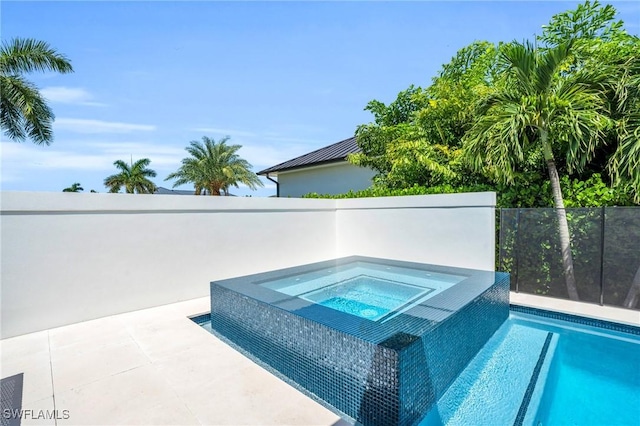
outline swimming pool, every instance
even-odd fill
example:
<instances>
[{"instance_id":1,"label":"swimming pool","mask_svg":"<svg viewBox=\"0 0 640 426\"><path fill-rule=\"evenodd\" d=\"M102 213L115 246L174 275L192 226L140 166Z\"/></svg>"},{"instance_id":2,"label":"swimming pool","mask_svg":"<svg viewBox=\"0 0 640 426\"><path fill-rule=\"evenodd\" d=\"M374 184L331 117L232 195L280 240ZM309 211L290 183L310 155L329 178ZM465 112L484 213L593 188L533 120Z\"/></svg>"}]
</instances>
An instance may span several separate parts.
<instances>
[{"instance_id":1,"label":"swimming pool","mask_svg":"<svg viewBox=\"0 0 640 426\"><path fill-rule=\"evenodd\" d=\"M249 356L265 365L339 412L344 417L365 425L413 425L420 420L508 316L508 274L356 256L215 282L211 282L211 328L219 336Z\"/></svg>"},{"instance_id":2,"label":"swimming pool","mask_svg":"<svg viewBox=\"0 0 640 426\"><path fill-rule=\"evenodd\" d=\"M640 418L640 328L524 307L512 306L510 316L445 393L427 416L421 421L420 426L452 425L533 425L537 426L556 425L598 426L603 425L639 425Z\"/></svg>"},{"instance_id":3,"label":"swimming pool","mask_svg":"<svg viewBox=\"0 0 640 426\"><path fill-rule=\"evenodd\" d=\"M211 313L202 326L250 358L344 418L365 425L544 425L567 424L592 425L637 425L640 414L640 352L640 328L508 305L508 274L359 257L352 257L211 283Z\"/></svg>"},{"instance_id":4,"label":"swimming pool","mask_svg":"<svg viewBox=\"0 0 640 426\"><path fill-rule=\"evenodd\" d=\"M547 311L511 305L510 316L465 368L434 406L419 422L420 426L461 425L491 426L498 425L573 425L590 426L613 425L637 425L640 418L640 328ZM316 396L244 350L246 355L316 400ZM207 330L212 333L209 314L193 319ZM340 414L339 410L324 401L318 401Z\"/></svg>"}]
</instances>

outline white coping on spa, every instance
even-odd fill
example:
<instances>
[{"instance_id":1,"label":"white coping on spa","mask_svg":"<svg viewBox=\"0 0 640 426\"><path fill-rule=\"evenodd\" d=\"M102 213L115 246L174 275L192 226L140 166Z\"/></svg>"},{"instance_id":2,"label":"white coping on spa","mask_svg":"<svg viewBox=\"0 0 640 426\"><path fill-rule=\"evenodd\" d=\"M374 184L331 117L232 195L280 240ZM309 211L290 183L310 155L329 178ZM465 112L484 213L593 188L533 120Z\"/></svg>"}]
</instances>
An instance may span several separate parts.
<instances>
[{"instance_id":1,"label":"white coping on spa","mask_svg":"<svg viewBox=\"0 0 640 426\"><path fill-rule=\"evenodd\" d=\"M57 425L191 424L242 425L346 425L338 416L260 367L191 321L187 317L209 312L210 307L208 297L102 318L0 340L1 378L24 373L23 410L58 410L59 417L66 409L70 418L57 420ZM640 312L515 293L511 293L511 303L638 325L640 321ZM42 425L55 424L54 420L33 420L23 419L22 425Z\"/></svg>"}]
</instances>

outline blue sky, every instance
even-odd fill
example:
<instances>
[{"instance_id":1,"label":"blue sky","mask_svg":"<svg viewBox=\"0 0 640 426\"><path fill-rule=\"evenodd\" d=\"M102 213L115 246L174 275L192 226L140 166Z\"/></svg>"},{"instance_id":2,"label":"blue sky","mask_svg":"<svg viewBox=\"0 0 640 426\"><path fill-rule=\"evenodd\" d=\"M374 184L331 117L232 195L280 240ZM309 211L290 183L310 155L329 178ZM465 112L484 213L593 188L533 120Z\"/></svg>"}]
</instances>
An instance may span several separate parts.
<instances>
[{"instance_id":1,"label":"blue sky","mask_svg":"<svg viewBox=\"0 0 640 426\"><path fill-rule=\"evenodd\" d=\"M532 39L554 14L574 8L579 2L506 1L502 2L139 2L56 2L2 1L0 13L2 41L21 36L45 40L73 61L74 74L32 74L28 76L49 100L56 115L54 144L40 147L30 142L14 143L1 136L1 190L59 191L77 181L88 191L106 192L103 179L114 172L113 161L148 157L157 173L156 185L172 188L163 178L178 168L188 143L205 135L217 139L229 135L232 142L244 146L238 153L249 161L255 172L351 136L358 125L371 121L371 115L363 109L372 98L388 103L411 84L427 86L438 71L459 49L476 40L501 41ZM639 34L640 7L633 2L612 2L630 32ZM273 184L265 180L265 188L253 192L245 188L231 190L238 195L269 196L276 192Z\"/></svg>"}]
</instances>

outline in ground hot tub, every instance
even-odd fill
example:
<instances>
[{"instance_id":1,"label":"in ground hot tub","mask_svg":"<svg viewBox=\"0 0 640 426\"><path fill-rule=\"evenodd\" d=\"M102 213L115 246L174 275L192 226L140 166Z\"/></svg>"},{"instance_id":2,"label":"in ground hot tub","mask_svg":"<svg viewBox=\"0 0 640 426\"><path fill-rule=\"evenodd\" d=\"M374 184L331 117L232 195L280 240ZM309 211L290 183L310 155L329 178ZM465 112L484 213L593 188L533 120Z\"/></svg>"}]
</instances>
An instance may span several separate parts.
<instances>
[{"instance_id":1,"label":"in ground hot tub","mask_svg":"<svg viewBox=\"0 0 640 426\"><path fill-rule=\"evenodd\" d=\"M420 420L508 316L508 274L355 256L211 283L211 327L215 333L257 361L268 367L311 396L323 402L344 416L365 425L413 425Z\"/></svg>"}]
</instances>

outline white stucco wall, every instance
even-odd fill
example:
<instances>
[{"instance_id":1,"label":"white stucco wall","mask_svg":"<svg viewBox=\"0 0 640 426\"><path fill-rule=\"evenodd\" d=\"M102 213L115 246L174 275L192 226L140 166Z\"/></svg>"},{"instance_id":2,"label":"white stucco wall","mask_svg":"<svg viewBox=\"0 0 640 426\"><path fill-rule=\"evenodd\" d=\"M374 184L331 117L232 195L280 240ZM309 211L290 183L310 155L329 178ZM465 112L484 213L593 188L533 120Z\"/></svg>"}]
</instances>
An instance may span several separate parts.
<instances>
[{"instance_id":1,"label":"white stucco wall","mask_svg":"<svg viewBox=\"0 0 640 426\"><path fill-rule=\"evenodd\" d=\"M337 253L338 257L354 254L376 257L485 270L495 270L495 193L469 193L440 195L350 199L337 200Z\"/></svg>"},{"instance_id":2,"label":"white stucco wall","mask_svg":"<svg viewBox=\"0 0 640 426\"><path fill-rule=\"evenodd\" d=\"M162 195L93 194L5 192L0 195L0 281L0 325L3 338L77 322L208 295L210 281L352 255L360 255L490 270L494 268L494 214L495 194L466 194L343 200L213 197Z\"/></svg>"},{"instance_id":3,"label":"white stucco wall","mask_svg":"<svg viewBox=\"0 0 640 426\"><path fill-rule=\"evenodd\" d=\"M113 314L209 295L209 281L335 258L335 203L331 200L314 200L154 195L49 193L1 193L1 318L2 338Z\"/></svg>"},{"instance_id":4,"label":"white stucco wall","mask_svg":"<svg viewBox=\"0 0 640 426\"><path fill-rule=\"evenodd\" d=\"M355 166L345 161L342 162L291 171L279 172L277 178L280 188L280 197L300 197L306 194L313 192L320 194L329 194L334 195L348 192L350 190L356 191L368 188L372 185L372 179L375 173L372 169Z\"/></svg>"}]
</instances>

